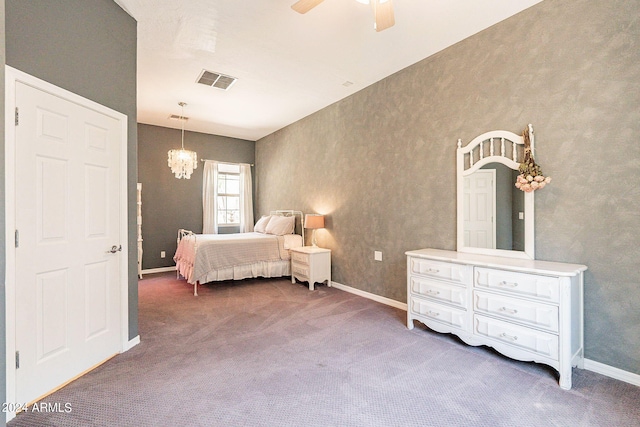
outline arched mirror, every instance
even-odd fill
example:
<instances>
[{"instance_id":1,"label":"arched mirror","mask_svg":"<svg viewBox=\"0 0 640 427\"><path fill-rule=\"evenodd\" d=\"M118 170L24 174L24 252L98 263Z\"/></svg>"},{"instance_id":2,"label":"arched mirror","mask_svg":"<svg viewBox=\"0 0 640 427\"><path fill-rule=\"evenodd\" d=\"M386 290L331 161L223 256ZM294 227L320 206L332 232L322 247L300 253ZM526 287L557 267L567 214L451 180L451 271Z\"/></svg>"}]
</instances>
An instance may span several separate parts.
<instances>
[{"instance_id":1,"label":"arched mirror","mask_svg":"<svg viewBox=\"0 0 640 427\"><path fill-rule=\"evenodd\" d=\"M463 148L462 141L458 139L457 158L457 251L529 259L534 259L534 193L522 191L514 186L519 172L519 167L524 158L524 137L511 132L498 130L485 133L475 138ZM534 139L532 125L527 125L532 152L534 147Z\"/></svg>"}]
</instances>

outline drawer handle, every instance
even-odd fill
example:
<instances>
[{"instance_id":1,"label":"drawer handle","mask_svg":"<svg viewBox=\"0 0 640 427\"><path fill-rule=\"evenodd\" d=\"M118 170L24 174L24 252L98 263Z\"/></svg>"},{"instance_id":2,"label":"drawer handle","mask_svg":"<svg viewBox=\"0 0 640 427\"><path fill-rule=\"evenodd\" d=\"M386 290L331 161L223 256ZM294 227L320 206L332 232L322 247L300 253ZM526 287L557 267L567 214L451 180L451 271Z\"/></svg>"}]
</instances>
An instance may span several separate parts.
<instances>
[{"instance_id":1,"label":"drawer handle","mask_svg":"<svg viewBox=\"0 0 640 427\"><path fill-rule=\"evenodd\" d=\"M503 281L498 283L499 286L505 286L514 288L518 286L518 283L516 282L511 283L506 281Z\"/></svg>"},{"instance_id":2,"label":"drawer handle","mask_svg":"<svg viewBox=\"0 0 640 427\"><path fill-rule=\"evenodd\" d=\"M435 295L439 295L440 293L440 291L438 291L431 289L429 289L425 291L426 294Z\"/></svg>"},{"instance_id":3,"label":"drawer handle","mask_svg":"<svg viewBox=\"0 0 640 427\"><path fill-rule=\"evenodd\" d=\"M430 310L425 314L429 315L427 316L436 317L440 315L440 313L439 312L435 312Z\"/></svg>"},{"instance_id":4,"label":"drawer handle","mask_svg":"<svg viewBox=\"0 0 640 427\"><path fill-rule=\"evenodd\" d=\"M499 308L499 311L514 315L518 313L518 310L514 309L509 309L503 306L504 307Z\"/></svg>"},{"instance_id":5,"label":"drawer handle","mask_svg":"<svg viewBox=\"0 0 640 427\"><path fill-rule=\"evenodd\" d=\"M519 338L516 336L509 335L503 332L498 336L501 338L505 338L511 341L515 341Z\"/></svg>"},{"instance_id":6,"label":"drawer handle","mask_svg":"<svg viewBox=\"0 0 640 427\"><path fill-rule=\"evenodd\" d=\"M439 273L439 270L437 269L430 268L426 270L426 273L435 274Z\"/></svg>"}]
</instances>

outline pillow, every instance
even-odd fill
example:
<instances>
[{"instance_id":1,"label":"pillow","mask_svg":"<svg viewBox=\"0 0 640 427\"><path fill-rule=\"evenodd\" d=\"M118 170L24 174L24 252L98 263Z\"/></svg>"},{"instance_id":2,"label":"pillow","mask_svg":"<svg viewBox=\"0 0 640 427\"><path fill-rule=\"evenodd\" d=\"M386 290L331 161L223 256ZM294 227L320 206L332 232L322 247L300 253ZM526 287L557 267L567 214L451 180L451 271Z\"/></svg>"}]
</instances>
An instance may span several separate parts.
<instances>
[{"instance_id":1,"label":"pillow","mask_svg":"<svg viewBox=\"0 0 640 427\"><path fill-rule=\"evenodd\" d=\"M283 236L283 243L284 249L290 249L300 247L304 246L303 245L302 240L302 236L298 234L289 234Z\"/></svg>"},{"instance_id":2,"label":"pillow","mask_svg":"<svg viewBox=\"0 0 640 427\"><path fill-rule=\"evenodd\" d=\"M286 217L282 216L275 216L274 214L271 218L266 227L266 234L280 235L291 234L294 232L295 222L295 216Z\"/></svg>"},{"instance_id":3,"label":"pillow","mask_svg":"<svg viewBox=\"0 0 640 427\"><path fill-rule=\"evenodd\" d=\"M266 215L268 216L262 216L256 223L254 229L255 232L264 233L266 232L266 227L272 216L270 215Z\"/></svg>"}]
</instances>

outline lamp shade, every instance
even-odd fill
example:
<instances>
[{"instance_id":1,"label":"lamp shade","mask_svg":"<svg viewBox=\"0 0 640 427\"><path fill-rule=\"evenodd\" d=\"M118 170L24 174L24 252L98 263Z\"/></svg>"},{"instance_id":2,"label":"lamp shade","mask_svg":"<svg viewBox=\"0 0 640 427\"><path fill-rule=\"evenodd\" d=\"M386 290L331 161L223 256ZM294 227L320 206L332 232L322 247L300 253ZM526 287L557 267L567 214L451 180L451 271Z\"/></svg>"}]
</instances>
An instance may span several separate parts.
<instances>
[{"instance_id":1,"label":"lamp shade","mask_svg":"<svg viewBox=\"0 0 640 427\"><path fill-rule=\"evenodd\" d=\"M305 217L305 221L304 228L311 229L315 229L324 228L324 215L312 214L306 214Z\"/></svg>"}]
</instances>

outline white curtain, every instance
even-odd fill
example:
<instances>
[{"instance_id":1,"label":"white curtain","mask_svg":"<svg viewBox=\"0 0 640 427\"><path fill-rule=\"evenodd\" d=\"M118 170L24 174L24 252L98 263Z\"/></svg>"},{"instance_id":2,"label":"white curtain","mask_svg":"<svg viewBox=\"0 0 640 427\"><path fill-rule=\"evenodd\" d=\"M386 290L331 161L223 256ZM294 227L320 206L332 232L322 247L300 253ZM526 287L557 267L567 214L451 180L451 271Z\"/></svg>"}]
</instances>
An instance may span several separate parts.
<instances>
[{"instance_id":1,"label":"white curtain","mask_svg":"<svg viewBox=\"0 0 640 427\"><path fill-rule=\"evenodd\" d=\"M216 206L217 194L218 162L216 161L206 160L204 165L203 178L203 234L217 234L218 230L217 221L217 211Z\"/></svg>"},{"instance_id":2,"label":"white curtain","mask_svg":"<svg viewBox=\"0 0 640 427\"><path fill-rule=\"evenodd\" d=\"M251 166L248 164L240 164L240 204L241 202L240 211L240 233L251 232L254 230L253 220L252 189Z\"/></svg>"}]
</instances>

